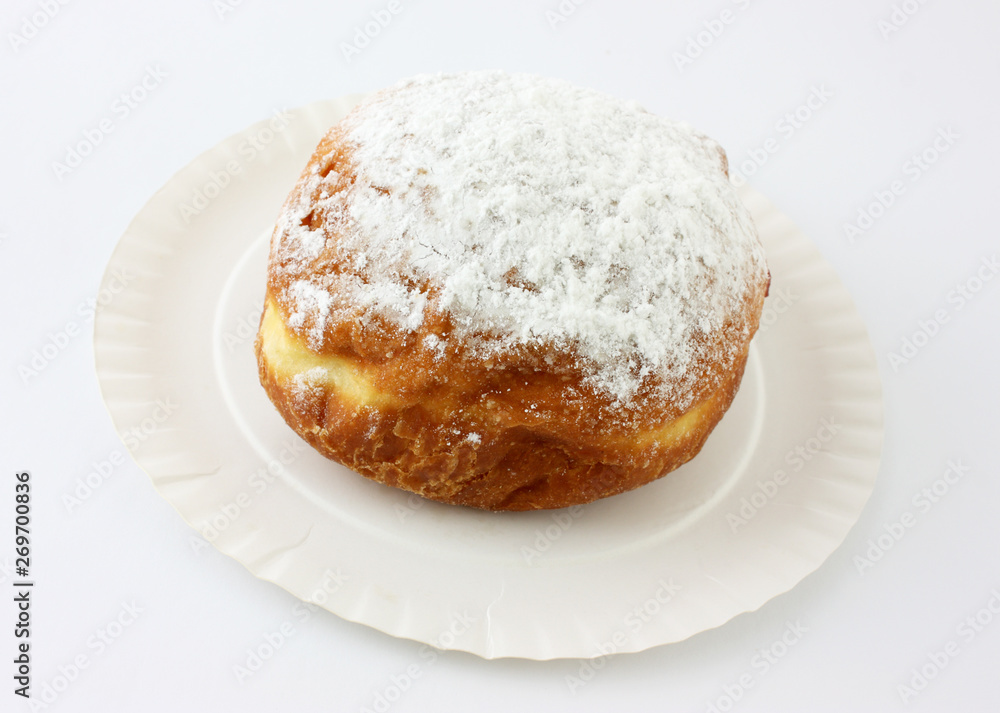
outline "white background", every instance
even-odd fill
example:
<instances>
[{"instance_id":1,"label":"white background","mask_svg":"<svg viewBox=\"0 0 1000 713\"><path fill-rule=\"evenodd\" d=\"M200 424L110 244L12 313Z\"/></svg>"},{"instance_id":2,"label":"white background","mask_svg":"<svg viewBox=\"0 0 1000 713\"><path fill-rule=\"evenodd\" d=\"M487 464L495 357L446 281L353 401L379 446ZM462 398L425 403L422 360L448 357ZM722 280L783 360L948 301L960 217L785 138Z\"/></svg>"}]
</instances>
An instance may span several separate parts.
<instances>
[{"instance_id":1,"label":"white background","mask_svg":"<svg viewBox=\"0 0 1000 713\"><path fill-rule=\"evenodd\" d=\"M390 710L710 710L745 673L752 682L731 710L993 710L1000 701L1000 615L1000 552L997 353L1000 279L987 280L971 301L955 296L1000 249L996 217L1000 55L1000 7L989 1L897 3L900 26L888 32L895 5L888 1L641 3L588 0L556 23L559 3L402 0L390 23L348 62L341 47L388 2L269 3L246 0L225 12L208 0L159 3L10 1L0 10L0 135L5 145L0 173L0 261L3 293L0 530L1 709L30 710L13 692L13 484L16 471L30 470L33 484L33 693L55 683L61 690L47 710L260 710L351 711L373 706L413 662L422 672ZM773 150L749 180L797 222L839 272L868 327L883 379L887 431L878 485L866 510L840 550L789 594L687 642L608 659L587 685L572 692L566 678L580 673L580 661L486 661L458 652L421 660L421 646L321 612L303 623L292 616L295 599L212 549L193 551L190 530L127 456L77 508L64 499L99 463L126 452L103 407L94 373L89 304L116 241L148 198L180 168L222 139L281 108L378 88L417 72L497 67L560 77L638 102L655 112L686 120L722 142L737 170L771 138ZM253 677L239 682L232 668L288 620L295 631ZM906 704L898 688L952 640L960 653ZM860 572L855 559L907 511L916 522L873 566ZM53 166L105 118L113 128L73 172L58 176ZM898 179L904 190L853 243L843 228ZM751 662L795 621L808 630L766 673ZM950 460L969 469L924 513L912 498L944 475ZM115 111L116 100L141 82L149 66L166 76L132 110ZM141 612L102 650L94 637L133 603ZM791 132L781 123L819 88L830 96ZM925 170L913 171L912 156L930 148L940 129L955 137ZM718 32L691 62L679 68L677 58L707 25ZM936 332L903 364L889 360L920 329ZM31 374L32 354L49 344L59 352ZM978 614L985 623L973 638L957 627ZM948 319L936 329L925 325L941 309ZM711 24L726 9L728 25Z\"/></svg>"}]
</instances>

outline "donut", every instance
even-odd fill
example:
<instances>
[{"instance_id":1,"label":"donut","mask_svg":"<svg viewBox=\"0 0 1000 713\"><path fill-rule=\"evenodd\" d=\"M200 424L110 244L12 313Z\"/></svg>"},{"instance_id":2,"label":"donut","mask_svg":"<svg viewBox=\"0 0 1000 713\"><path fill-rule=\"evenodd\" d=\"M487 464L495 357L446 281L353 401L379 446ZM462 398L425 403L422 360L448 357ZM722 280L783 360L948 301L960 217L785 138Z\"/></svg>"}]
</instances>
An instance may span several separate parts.
<instances>
[{"instance_id":1,"label":"donut","mask_svg":"<svg viewBox=\"0 0 1000 713\"><path fill-rule=\"evenodd\" d=\"M752 219L728 180L727 156L716 142L693 129L616 98L554 79L492 71L416 76L367 97L323 137L282 207L271 238L265 301L255 348L261 384L287 424L323 455L372 480L445 503L492 510L538 510L578 505L631 490L661 477L695 456L730 405L739 387L771 277Z\"/></svg>"}]
</instances>

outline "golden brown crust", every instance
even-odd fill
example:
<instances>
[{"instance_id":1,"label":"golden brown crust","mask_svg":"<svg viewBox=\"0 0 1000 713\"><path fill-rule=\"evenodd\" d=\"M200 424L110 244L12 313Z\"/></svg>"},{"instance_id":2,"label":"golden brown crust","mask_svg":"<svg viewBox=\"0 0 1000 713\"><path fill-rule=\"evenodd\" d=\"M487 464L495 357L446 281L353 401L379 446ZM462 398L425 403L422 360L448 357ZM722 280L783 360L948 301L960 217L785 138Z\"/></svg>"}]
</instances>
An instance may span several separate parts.
<instances>
[{"instance_id":1,"label":"golden brown crust","mask_svg":"<svg viewBox=\"0 0 1000 713\"><path fill-rule=\"evenodd\" d=\"M457 338L448 312L437 307L437 286L430 282L418 286L428 297L420 327L405 331L355 305L338 303L318 330L314 314L297 315L289 297L293 281L304 273L334 279L351 269L338 255L337 245L347 227L330 208L331 199L347 201L357 176L353 153L337 126L321 142L284 206L286 217L293 206L325 204L295 220L325 235L325 244L304 267L278 248L291 226L277 226L272 242L265 308L255 346L261 383L288 424L322 454L374 480L442 502L496 510L550 509L580 504L633 489L658 478L694 457L732 402L740 383L770 279L750 276L742 301L711 333L697 332L691 372L699 376L683 401L663 400L655 372L626 405L589 383L573 349L543 344L519 345L484 358L466 339ZM328 295L335 301L342 298L331 281ZM720 171L726 172L725 153L720 151Z\"/></svg>"},{"instance_id":2,"label":"golden brown crust","mask_svg":"<svg viewBox=\"0 0 1000 713\"><path fill-rule=\"evenodd\" d=\"M437 388L426 388L406 398L407 371L386 372L385 365L359 358L337 361L313 355L339 374L346 372L355 383L378 384L379 399L371 398L370 385L361 390L370 397L360 400L348 389L332 382L295 383L302 370L284 370L287 343L307 356L310 351L286 330L279 340L273 330L278 312L274 300L268 300L256 346L260 379L273 403L291 427L324 455L378 482L408 490L433 500L493 510L551 509L584 503L637 488L682 465L696 455L738 391L747 353L718 382L713 392L683 415L664 421L662 414L645 414L640 428L603 428L601 423L580 418L580 411L595 411L593 397L577 408L567 405L564 391L547 373L513 374L492 369L489 381L451 365L452 379Z\"/></svg>"}]
</instances>

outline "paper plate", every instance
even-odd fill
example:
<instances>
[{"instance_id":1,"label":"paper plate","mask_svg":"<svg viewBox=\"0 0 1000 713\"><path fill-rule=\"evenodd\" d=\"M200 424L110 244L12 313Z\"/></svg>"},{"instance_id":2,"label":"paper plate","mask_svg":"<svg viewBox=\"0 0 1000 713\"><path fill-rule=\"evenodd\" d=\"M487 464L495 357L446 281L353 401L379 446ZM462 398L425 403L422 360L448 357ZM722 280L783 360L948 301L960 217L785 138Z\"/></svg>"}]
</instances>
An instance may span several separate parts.
<instances>
[{"instance_id":1,"label":"paper plate","mask_svg":"<svg viewBox=\"0 0 1000 713\"><path fill-rule=\"evenodd\" d=\"M681 469L641 489L581 507L534 513L492 513L436 504L367 480L317 455L286 426L259 385L252 347L264 290L268 236L281 204L322 134L359 99L350 96L274 116L222 142L177 174L143 208L116 247L101 287L114 296L95 319L96 365L104 400L122 440L162 494L201 535L259 576L346 619L366 624L389 634L488 657L558 658L636 651L685 639L762 605L812 572L841 544L873 490L883 437L881 395L875 357L851 299L819 252L763 196L744 190L767 251L773 282L740 393L699 456Z\"/></svg>"}]
</instances>

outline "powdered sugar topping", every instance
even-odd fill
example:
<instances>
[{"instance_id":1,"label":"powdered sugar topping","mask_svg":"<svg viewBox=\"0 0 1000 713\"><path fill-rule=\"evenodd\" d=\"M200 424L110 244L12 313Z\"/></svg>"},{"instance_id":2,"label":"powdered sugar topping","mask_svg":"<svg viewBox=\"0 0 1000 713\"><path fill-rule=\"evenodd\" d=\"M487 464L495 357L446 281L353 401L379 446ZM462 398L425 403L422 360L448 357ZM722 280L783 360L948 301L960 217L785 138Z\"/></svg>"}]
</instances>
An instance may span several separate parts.
<instances>
[{"instance_id":1,"label":"powdered sugar topping","mask_svg":"<svg viewBox=\"0 0 1000 713\"><path fill-rule=\"evenodd\" d=\"M525 345L542 344L574 350L594 388L626 403L651 376L678 400L698 375L689 372L701 348L745 302L749 286L767 273L763 252L748 214L723 173L721 153L714 142L683 125L643 111L635 105L559 81L496 71L415 77L374 96L344 121L344 139L352 148L356 179L347 190L326 190L338 177L313 173L301 195L320 199L287 206L279 224L280 252L293 276L282 298L292 306L289 327L302 330L314 345L321 343L329 316L341 308L377 315L407 332L418 332L430 307L448 312L458 337L471 340L484 356ZM306 268L327 249L351 269L319 276ZM338 225L336 241L305 220L313 212ZM444 340L426 334L421 347L444 354Z\"/></svg>"}]
</instances>

